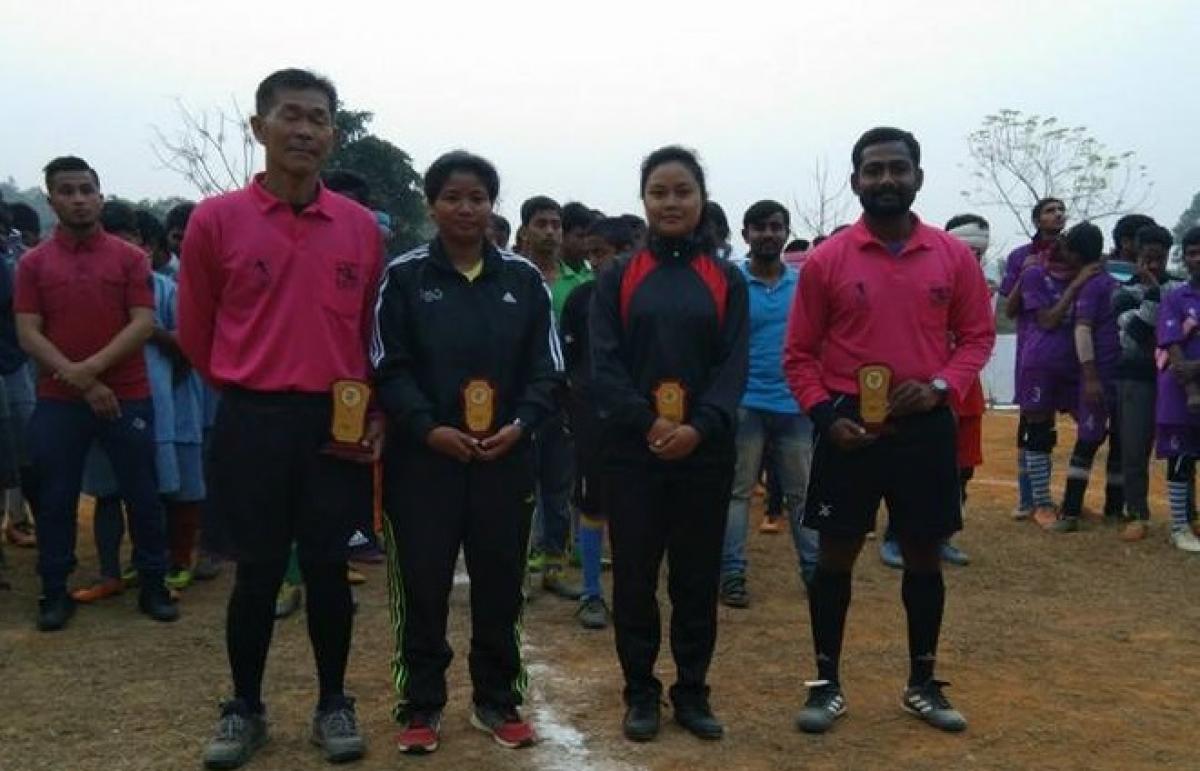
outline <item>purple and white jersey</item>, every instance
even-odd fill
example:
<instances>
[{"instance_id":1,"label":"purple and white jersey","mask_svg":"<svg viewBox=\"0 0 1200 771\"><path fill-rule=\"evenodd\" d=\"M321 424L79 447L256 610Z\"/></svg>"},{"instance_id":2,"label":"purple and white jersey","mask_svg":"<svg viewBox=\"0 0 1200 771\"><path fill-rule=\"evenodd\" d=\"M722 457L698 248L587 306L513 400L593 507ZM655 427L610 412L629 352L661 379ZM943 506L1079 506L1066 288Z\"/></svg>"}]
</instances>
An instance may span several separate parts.
<instances>
[{"instance_id":1,"label":"purple and white jersey","mask_svg":"<svg viewBox=\"0 0 1200 771\"><path fill-rule=\"evenodd\" d=\"M1074 343L1074 309L1069 310L1059 324L1054 329L1044 329L1036 321L1038 311L1051 308L1059 302L1070 283L1069 279L1055 278L1044 266L1034 266L1025 270L1021 277L1020 286L1023 308L1033 315L1034 322L1027 332L1021 355L1021 365L1022 369L1060 372L1066 377L1077 378L1079 365Z\"/></svg>"},{"instance_id":2,"label":"purple and white jersey","mask_svg":"<svg viewBox=\"0 0 1200 771\"><path fill-rule=\"evenodd\" d=\"M1115 377L1115 370L1120 358L1120 346L1117 316L1113 307L1113 297L1120 285L1109 273L1103 271L1088 280L1078 293L1074 310L1076 323L1085 322L1091 326L1096 365L1102 380L1107 382Z\"/></svg>"},{"instance_id":3,"label":"purple and white jersey","mask_svg":"<svg viewBox=\"0 0 1200 771\"><path fill-rule=\"evenodd\" d=\"M1189 283L1168 292L1163 298L1159 306L1157 325L1157 342L1162 352L1173 345L1179 345L1186 359L1193 360L1200 359L1200 289ZM1186 394L1165 365L1165 356L1160 356L1161 367L1158 376L1158 397L1156 407L1156 423L1160 425L1200 425L1200 416L1189 412L1186 405Z\"/></svg>"}]
</instances>

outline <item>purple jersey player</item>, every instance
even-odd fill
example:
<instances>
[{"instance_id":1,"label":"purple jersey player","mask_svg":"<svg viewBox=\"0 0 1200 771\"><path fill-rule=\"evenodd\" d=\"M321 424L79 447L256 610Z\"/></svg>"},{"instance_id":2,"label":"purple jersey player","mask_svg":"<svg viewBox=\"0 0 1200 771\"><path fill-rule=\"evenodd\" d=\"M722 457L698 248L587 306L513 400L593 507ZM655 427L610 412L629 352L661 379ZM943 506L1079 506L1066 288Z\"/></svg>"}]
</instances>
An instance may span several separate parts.
<instances>
[{"instance_id":1,"label":"purple jersey player","mask_svg":"<svg viewBox=\"0 0 1200 771\"><path fill-rule=\"evenodd\" d=\"M1193 534L1188 517L1188 499L1194 483L1196 458L1200 453L1200 382L1200 227L1193 227L1182 237L1183 259L1190 276L1189 283L1168 293L1161 302L1157 326L1157 340L1165 367L1159 372L1156 414L1158 455L1167 459L1168 494L1171 517L1171 541L1179 549L1195 553L1200 552L1200 540Z\"/></svg>"}]
</instances>

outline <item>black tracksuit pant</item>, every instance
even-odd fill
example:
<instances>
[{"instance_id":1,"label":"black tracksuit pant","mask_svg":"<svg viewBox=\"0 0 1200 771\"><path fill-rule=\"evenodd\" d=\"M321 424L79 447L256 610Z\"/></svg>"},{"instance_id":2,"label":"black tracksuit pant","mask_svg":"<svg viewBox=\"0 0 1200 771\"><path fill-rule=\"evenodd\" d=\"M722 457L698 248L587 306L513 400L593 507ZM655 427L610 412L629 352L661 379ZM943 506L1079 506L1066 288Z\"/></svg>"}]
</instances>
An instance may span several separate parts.
<instances>
[{"instance_id":1,"label":"black tracksuit pant","mask_svg":"<svg viewBox=\"0 0 1200 771\"><path fill-rule=\"evenodd\" d=\"M458 553L461 546L470 578L471 636L469 660L474 702L503 708L521 704L528 682L520 654L523 587L531 519L534 506L534 482L528 441L523 440L507 455L493 462L474 461L464 464L426 448L402 447L388 457L385 535L388 540L389 599L396 644L391 670L399 701L395 717L402 722L410 712L441 710L447 699L445 673L453 654L446 637L449 600Z\"/></svg>"},{"instance_id":2,"label":"black tracksuit pant","mask_svg":"<svg viewBox=\"0 0 1200 771\"><path fill-rule=\"evenodd\" d=\"M656 592L661 563L665 553L668 565L668 592L671 602L670 643L677 669L677 680L670 693L675 701L702 696L716 641L718 592L722 551L733 472L732 458L729 463L695 465L669 464L654 460L610 469L610 535L613 559L613 610L617 649L626 683L625 698L628 703L659 699L662 687L653 672L660 646L661 626Z\"/></svg>"}]
</instances>

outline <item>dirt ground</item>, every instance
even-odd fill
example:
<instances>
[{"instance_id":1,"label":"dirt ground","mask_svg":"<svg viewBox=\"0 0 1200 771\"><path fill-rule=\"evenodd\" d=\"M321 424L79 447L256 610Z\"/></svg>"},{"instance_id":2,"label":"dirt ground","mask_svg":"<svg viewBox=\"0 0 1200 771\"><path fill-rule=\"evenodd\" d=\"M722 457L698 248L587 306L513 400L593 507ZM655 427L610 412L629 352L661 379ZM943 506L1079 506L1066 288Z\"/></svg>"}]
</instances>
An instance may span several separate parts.
<instances>
[{"instance_id":1,"label":"dirt ground","mask_svg":"<svg viewBox=\"0 0 1200 771\"><path fill-rule=\"evenodd\" d=\"M620 737L619 674L610 632L585 632L574 622L572 605L542 593L526 610L526 643L534 691L528 708L544 740L530 751L508 752L468 726L466 584L455 587L452 608L452 643L456 650L442 749L432 756L410 760L393 750L387 663L390 646L382 568L367 568L348 679L371 747L358 768L493 769L646 769L1097 768L1200 767L1193 733L1200 668L1200 609L1189 590L1200 575L1200 560L1167 544L1161 470L1156 464L1152 537L1132 546L1118 540L1115 530L1095 522L1078 534L1053 535L1012 520L1014 416L994 413L986 418L987 463L972 486L966 530L957 541L974 559L968 568L947 568L948 604L938 674L954 683L948 694L971 722L966 734L942 735L900 711L899 696L906 672L906 644L897 573L881 565L870 541L857 570L842 669L850 713L822 738L798 734L791 726L813 668L806 607L789 538L754 534L749 542L751 608L721 611L718 648L711 676L714 706L728 727L725 741L703 744L668 722L657 742L635 746ZM80 611L65 633L40 635L33 627L36 592L32 553L8 548L14 590L0 593L0 770L199 769L201 752L228 684L223 643L223 618L230 577L193 587L184 594L181 623L160 626L136 614L134 593ZM278 624L265 684L273 737L251 769L318 769L325 765L305 738L315 686L302 613ZM81 525L79 582L96 570L89 525ZM1056 492L1072 437L1065 426L1060 438ZM1093 483L1088 505L1098 510L1101 484ZM659 662L665 682L672 680L669 654Z\"/></svg>"}]
</instances>

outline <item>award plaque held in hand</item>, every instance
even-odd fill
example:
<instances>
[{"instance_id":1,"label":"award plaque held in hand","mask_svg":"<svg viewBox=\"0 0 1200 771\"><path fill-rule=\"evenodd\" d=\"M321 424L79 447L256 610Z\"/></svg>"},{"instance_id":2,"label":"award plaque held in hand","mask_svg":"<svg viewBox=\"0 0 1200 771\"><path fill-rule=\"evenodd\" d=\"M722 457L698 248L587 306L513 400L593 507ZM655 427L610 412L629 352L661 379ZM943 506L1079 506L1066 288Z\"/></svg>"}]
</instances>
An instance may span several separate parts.
<instances>
[{"instance_id":1,"label":"award plaque held in hand","mask_svg":"<svg viewBox=\"0 0 1200 771\"><path fill-rule=\"evenodd\" d=\"M486 379L470 379L462 388L463 411L466 433L477 439L484 439L492 434L495 420L496 404L496 388Z\"/></svg>"},{"instance_id":2,"label":"award plaque held in hand","mask_svg":"<svg viewBox=\"0 0 1200 771\"><path fill-rule=\"evenodd\" d=\"M887 419L892 372L887 365L866 365L858 370L858 377L860 404L860 413L867 432L874 434L880 433Z\"/></svg>"},{"instance_id":3,"label":"award plaque held in hand","mask_svg":"<svg viewBox=\"0 0 1200 771\"><path fill-rule=\"evenodd\" d=\"M369 462L373 455L373 448L362 444L366 437L368 408L372 392L371 387L366 382L355 380L338 380L333 383L331 390L332 403L331 432L331 441L322 449L325 453L349 460Z\"/></svg>"},{"instance_id":4,"label":"award plaque held in hand","mask_svg":"<svg viewBox=\"0 0 1200 771\"><path fill-rule=\"evenodd\" d=\"M687 392L681 381L677 380L662 380L652 391L655 404L655 410L658 417L678 424L684 424L686 414Z\"/></svg>"}]
</instances>

